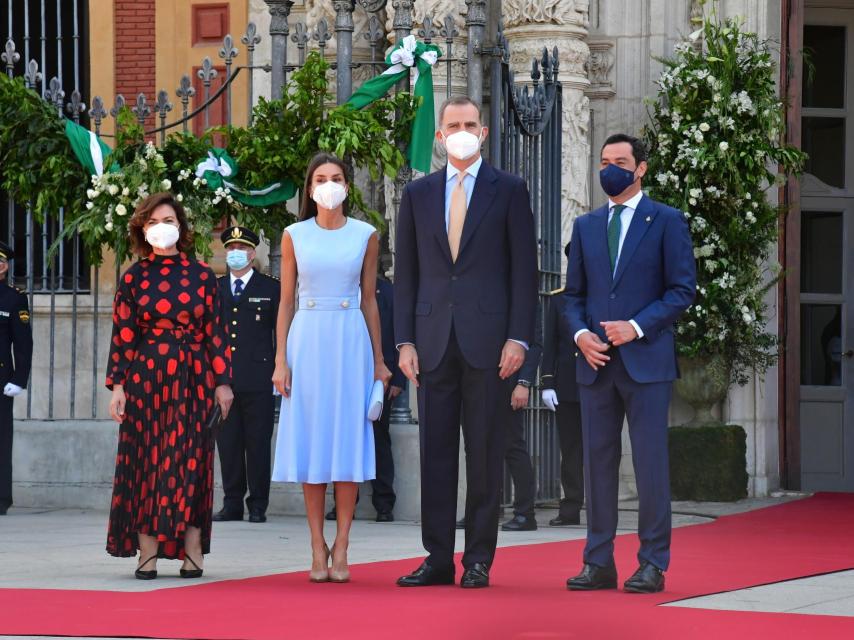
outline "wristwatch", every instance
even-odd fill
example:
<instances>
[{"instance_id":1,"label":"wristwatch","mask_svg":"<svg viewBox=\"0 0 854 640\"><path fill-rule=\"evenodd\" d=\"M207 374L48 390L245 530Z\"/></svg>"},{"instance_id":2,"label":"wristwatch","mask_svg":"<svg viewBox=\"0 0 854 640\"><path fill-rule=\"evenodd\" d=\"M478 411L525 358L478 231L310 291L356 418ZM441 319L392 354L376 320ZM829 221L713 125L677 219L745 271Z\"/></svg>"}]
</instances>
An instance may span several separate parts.
<instances>
[{"instance_id":1,"label":"wristwatch","mask_svg":"<svg viewBox=\"0 0 854 640\"><path fill-rule=\"evenodd\" d=\"M522 386L526 388L530 388L532 386L530 382L526 380L520 379L517 381L517 385Z\"/></svg>"}]
</instances>

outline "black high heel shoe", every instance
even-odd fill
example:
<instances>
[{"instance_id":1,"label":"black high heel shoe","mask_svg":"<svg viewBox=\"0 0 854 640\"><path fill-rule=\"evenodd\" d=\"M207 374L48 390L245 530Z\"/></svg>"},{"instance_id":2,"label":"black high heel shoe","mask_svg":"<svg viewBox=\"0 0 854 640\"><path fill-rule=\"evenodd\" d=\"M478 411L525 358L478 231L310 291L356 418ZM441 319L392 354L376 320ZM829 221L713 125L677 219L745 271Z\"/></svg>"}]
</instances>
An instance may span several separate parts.
<instances>
[{"instance_id":1,"label":"black high heel shoe","mask_svg":"<svg viewBox=\"0 0 854 640\"><path fill-rule=\"evenodd\" d=\"M157 578L157 570L142 570L141 567L145 566L149 562L156 559L157 555L155 554L149 558L144 562L138 565L138 567L135 571L135 575L136 579L143 580L152 580Z\"/></svg>"},{"instance_id":2,"label":"black high heel shoe","mask_svg":"<svg viewBox=\"0 0 854 640\"><path fill-rule=\"evenodd\" d=\"M196 568L194 569L188 569L180 568L180 574L181 578L190 579L198 578L202 577L203 573L203 569L198 566L193 560L189 554L185 554L185 558Z\"/></svg>"}]
</instances>

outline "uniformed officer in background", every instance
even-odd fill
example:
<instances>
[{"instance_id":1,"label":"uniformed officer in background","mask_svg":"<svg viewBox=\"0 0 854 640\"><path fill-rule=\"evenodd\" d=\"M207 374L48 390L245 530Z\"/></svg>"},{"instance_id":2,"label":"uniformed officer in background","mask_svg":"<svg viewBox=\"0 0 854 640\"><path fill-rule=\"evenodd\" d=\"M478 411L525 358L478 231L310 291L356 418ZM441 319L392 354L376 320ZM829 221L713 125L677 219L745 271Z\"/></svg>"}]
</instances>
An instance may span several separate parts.
<instances>
[{"instance_id":1,"label":"uniformed officer in background","mask_svg":"<svg viewBox=\"0 0 854 640\"><path fill-rule=\"evenodd\" d=\"M580 525L580 513L584 498L583 463L581 413L576 375L577 347L566 322L561 321L565 305L564 288L552 291L545 325L541 371L542 400L549 409L555 411L561 457L560 475L564 496L560 501L558 515L548 523L552 526ZM564 252L568 255L569 249L568 243Z\"/></svg>"},{"instance_id":2,"label":"uniformed officer in background","mask_svg":"<svg viewBox=\"0 0 854 640\"><path fill-rule=\"evenodd\" d=\"M0 385L3 385L3 392L0 396L0 515L5 515L12 502L13 399L26 388L31 366L33 344L27 295L5 282L9 268L8 261L15 257L12 250L5 242L0 242Z\"/></svg>"},{"instance_id":3,"label":"uniformed officer in background","mask_svg":"<svg viewBox=\"0 0 854 640\"><path fill-rule=\"evenodd\" d=\"M393 510L396 500L394 485L395 472L390 431L390 415L395 399L407 388L407 381L398 365L398 354L394 338L393 319L393 284L382 275L386 270L381 268L376 281L376 296L380 318L381 339L384 362L392 373L391 381L385 395L382 413L379 419L373 422L376 468L376 477L372 482L372 504L376 512L376 522L394 522ZM334 504L325 516L327 520L337 520L336 510Z\"/></svg>"},{"instance_id":4,"label":"uniformed officer in background","mask_svg":"<svg viewBox=\"0 0 854 640\"><path fill-rule=\"evenodd\" d=\"M229 274L218 279L223 309L222 317L231 342L234 402L217 438L225 497L222 509L213 516L214 521L243 520L243 502L248 488L249 494L246 502L250 522L264 523L269 500L271 469L271 440L273 433L274 400L272 382L276 344L275 328L280 298L280 281L253 269L259 237L246 227L233 226L222 232L221 239L225 248Z\"/></svg>"},{"instance_id":5,"label":"uniformed officer in background","mask_svg":"<svg viewBox=\"0 0 854 640\"><path fill-rule=\"evenodd\" d=\"M522 366L515 375L516 381L510 399L512 411L507 415L508 421L506 426L505 461L513 486L513 517L501 524L501 531L535 531L538 527L535 516L536 480L531 457L527 447L525 413L530 397L530 390L535 381L542 351L542 329L538 302L538 309L534 340L529 346ZM465 517L456 522L457 529L465 529Z\"/></svg>"}]
</instances>

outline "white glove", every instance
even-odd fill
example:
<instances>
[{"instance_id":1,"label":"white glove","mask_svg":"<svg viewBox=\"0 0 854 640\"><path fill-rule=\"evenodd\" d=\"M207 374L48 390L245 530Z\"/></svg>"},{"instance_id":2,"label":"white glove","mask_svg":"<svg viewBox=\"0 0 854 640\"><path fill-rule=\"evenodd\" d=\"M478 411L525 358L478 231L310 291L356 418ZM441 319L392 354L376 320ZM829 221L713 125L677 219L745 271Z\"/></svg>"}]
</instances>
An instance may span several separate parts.
<instances>
[{"instance_id":1,"label":"white glove","mask_svg":"<svg viewBox=\"0 0 854 640\"><path fill-rule=\"evenodd\" d=\"M541 396L542 400L548 409L554 412L559 403L556 393L553 389L546 389L541 392Z\"/></svg>"},{"instance_id":2,"label":"white glove","mask_svg":"<svg viewBox=\"0 0 854 640\"><path fill-rule=\"evenodd\" d=\"M9 382L5 386L3 390L3 395L10 397L14 397L22 393L23 388L13 383Z\"/></svg>"}]
</instances>

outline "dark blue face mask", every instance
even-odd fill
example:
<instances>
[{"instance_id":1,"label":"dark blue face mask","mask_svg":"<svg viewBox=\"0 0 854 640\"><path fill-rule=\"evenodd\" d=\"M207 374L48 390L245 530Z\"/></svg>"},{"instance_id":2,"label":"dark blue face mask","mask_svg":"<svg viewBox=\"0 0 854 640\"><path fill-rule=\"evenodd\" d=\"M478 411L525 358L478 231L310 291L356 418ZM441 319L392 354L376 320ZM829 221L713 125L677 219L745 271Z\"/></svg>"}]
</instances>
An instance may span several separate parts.
<instances>
[{"instance_id":1,"label":"dark blue face mask","mask_svg":"<svg viewBox=\"0 0 854 640\"><path fill-rule=\"evenodd\" d=\"M634 183L635 179L634 171L624 169L614 164L610 164L600 171L600 183L605 193L609 196L617 196Z\"/></svg>"}]
</instances>

